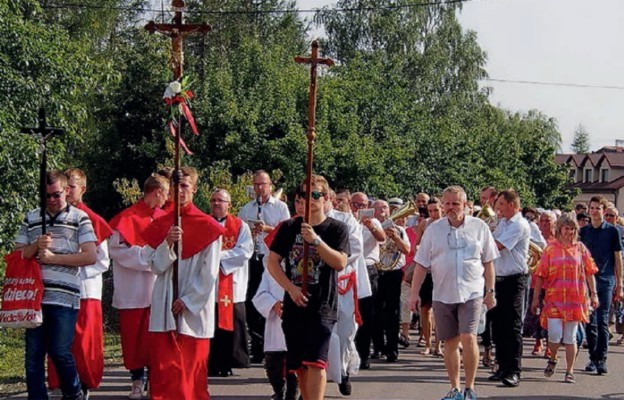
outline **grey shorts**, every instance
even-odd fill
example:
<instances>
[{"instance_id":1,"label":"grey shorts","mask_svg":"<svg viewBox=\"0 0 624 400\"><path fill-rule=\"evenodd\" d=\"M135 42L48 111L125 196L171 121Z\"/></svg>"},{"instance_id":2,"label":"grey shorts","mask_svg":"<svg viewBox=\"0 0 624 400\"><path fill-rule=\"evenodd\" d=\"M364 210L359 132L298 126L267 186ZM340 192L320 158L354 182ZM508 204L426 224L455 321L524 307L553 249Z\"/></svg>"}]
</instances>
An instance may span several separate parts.
<instances>
[{"instance_id":1,"label":"grey shorts","mask_svg":"<svg viewBox=\"0 0 624 400\"><path fill-rule=\"evenodd\" d=\"M441 340L446 340L451 339L463 333L477 334L479 318L482 306L483 297L470 300L464 303L448 304L436 301L433 301L433 312L435 320L436 337Z\"/></svg>"}]
</instances>

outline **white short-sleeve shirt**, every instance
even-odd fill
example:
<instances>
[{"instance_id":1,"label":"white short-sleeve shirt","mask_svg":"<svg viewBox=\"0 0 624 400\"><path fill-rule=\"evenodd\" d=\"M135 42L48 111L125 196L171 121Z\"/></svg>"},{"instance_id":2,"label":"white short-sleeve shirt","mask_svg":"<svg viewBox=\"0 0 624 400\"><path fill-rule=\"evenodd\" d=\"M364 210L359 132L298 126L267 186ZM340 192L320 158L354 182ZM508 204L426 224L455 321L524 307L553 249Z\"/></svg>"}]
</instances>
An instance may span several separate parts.
<instances>
[{"instance_id":1,"label":"white short-sleeve shirt","mask_svg":"<svg viewBox=\"0 0 624 400\"><path fill-rule=\"evenodd\" d=\"M518 212L510 218L504 218L500 220L493 234L495 240L502 244L504 248L500 250L500 257L494 261L496 276L509 276L519 274L528 273L527 261L530 236L530 227L528 221Z\"/></svg>"},{"instance_id":2,"label":"white short-sleeve shirt","mask_svg":"<svg viewBox=\"0 0 624 400\"><path fill-rule=\"evenodd\" d=\"M433 300L448 304L464 303L469 300L482 297L485 285L483 264L492 261L499 256L494 240L487 224L481 220L470 216L466 216L462 225L456 228L449 224L448 218L442 218L431 223L425 231L420 245L415 256L416 262L431 271L433 282Z\"/></svg>"}]
</instances>

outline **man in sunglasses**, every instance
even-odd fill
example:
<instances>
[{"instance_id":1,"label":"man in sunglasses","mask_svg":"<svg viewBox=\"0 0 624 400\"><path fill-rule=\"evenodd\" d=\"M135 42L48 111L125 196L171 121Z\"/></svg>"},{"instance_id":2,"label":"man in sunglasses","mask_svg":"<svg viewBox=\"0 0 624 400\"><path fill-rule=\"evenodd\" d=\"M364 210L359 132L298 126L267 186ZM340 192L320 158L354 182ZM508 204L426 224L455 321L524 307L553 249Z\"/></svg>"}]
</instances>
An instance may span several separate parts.
<instances>
[{"instance_id":1,"label":"man in sunglasses","mask_svg":"<svg viewBox=\"0 0 624 400\"><path fill-rule=\"evenodd\" d=\"M91 221L86 213L67 203L67 196L69 189L66 176L60 171L53 170L46 173L46 202L45 223L47 227L47 235L41 235L42 229L41 211L37 209L30 211L26 216L15 241L17 249L22 249L24 258L31 258L37 256L41 265L42 278L44 289L42 301L43 324L36 328L26 330L25 341L25 363L28 398L48 400L45 378L44 362L46 354L52 360L60 379L60 385L64 399L84 399L74 357L71 350L80 302L81 277L79 273L80 267L94 264L96 260L96 238Z\"/></svg>"},{"instance_id":2,"label":"man in sunglasses","mask_svg":"<svg viewBox=\"0 0 624 400\"><path fill-rule=\"evenodd\" d=\"M102 274L108 270L110 263L108 247L108 238L112 235L112 230L105 220L88 207L83 201L83 196L86 192L87 179L85 173L77 168L70 168L64 172L68 180L69 191L67 197L67 202L73 206L87 213L91 221L97 239L96 246L97 263L80 268L81 286L81 298L72 350L74 357L84 396L88 397L89 390L99 387L103 376L104 368L104 340L102 306L101 302L102 294ZM48 375L49 387L53 389L60 387L57 374L53 364L49 363Z\"/></svg>"},{"instance_id":3,"label":"man in sunglasses","mask_svg":"<svg viewBox=\"0 0 624 400\"><path fill-rule=\"evenodd\" d=\"M283 304L282 325L288 350L287 357L287 370L296 372L303 398L307 400L321 400L324 396L326 381L326 370L331 333L337 318L337 303L336 272L345 269L350 250L348 228L344 223L325 215L325 202L329 201L327 182L322 178L313 175L310 188L302 184L298 190L300 198L306 198L306 190L311 190L310 215L310 223L304 223L302 218L295 218L282 222L270 247L267 267L269 272L286 293ZM309 244L308 265L302 265L304 257L304 241ZM302 292L303 278L302 269L307 268L307 293ZM285 271L281 265L283 260L285 264Z\"/></svg>"},{"instance_id":4,"label":"man in sunglasses","mask_svg":"<svg viewBox=\"0 0 624 400\"><path fill-rule=\"evenodd\" d=\"M599 375L607 374L607 359L609 336L609 314L612 301L622 298L622 239L619 231L612 225L606 222L604 217L607 206L607 200L602 196L593 196L589 204L589 211L591 222L580 230L579 235L581 240L589 250L600 271L595 275L596 283L596 290L599 301L599 307L590 315L590 321L586 326L587 341L590 360L584 369L588 372L594 372Z\"/></svg>"}]
</instances>

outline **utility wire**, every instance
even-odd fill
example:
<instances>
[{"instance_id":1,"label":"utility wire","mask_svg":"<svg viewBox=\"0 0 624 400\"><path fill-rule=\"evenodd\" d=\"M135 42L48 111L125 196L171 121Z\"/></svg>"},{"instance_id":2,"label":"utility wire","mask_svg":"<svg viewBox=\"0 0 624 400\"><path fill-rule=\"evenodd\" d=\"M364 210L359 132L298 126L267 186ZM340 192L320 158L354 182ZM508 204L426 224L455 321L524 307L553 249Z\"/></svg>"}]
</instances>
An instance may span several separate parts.
<instances>
[{"instance_id":1,"label":"utility wire","mask_svg":"<svg viewBox=\"0 0 624 400\"><path fill-rule=\"evenodd\" d=\"M322 11L337 12L358 12L367 11L396 10L415 7L423 7L448 4L455 4L464 3L476 0L443 0L439 1L432 1L416 2L407 4L388 6L350 8L330 8ZM161 12L164 10L142 7L118 6L112 6L82 3L75 3L63 2L65 3L47 4L41 6L45 9L68 9L73 8L107 10L131 11L150 12ZM222 15L264 14L317 13L323 9L294 9L282 10L278 9L264 10L259 9L257 10L227 10L221 11L199 10L194 10L186 11L190 14ZM172 14L171 8L164 11Z\"/></svg>"},{"instance_id":2,"label":"utility wire","mask_svg":"<svg viewBox=\"0 0 624 400\"><path fill-rule=\"evenodd\" d=\"M525 84L545 86L571 87L576 88L590 88L597 89L620 90L624 90L624 86L610 85L603 85L585 84L575 83L553 82L536 81L524 80L504 79L492 78L485 78L481 80L492 82L501 83Z\"/></svg>"}]
</instances>

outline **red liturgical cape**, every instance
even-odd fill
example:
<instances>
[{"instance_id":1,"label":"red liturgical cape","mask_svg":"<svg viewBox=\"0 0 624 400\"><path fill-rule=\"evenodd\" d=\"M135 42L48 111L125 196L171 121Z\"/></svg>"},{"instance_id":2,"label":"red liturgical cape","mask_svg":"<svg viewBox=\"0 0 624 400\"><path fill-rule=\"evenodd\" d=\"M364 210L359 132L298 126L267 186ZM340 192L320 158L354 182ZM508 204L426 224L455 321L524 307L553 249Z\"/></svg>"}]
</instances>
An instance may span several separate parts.
<instances>
[{"instance_id":1,"label":"red liturgical cape","mask_svg":"<svg viewBox=\"0 0 624 400\"><path fill-rule=\"evenodd\" d=\"M225 275L220 268L219 273L218 298L217 302L218 306L218 328L228 331L233 331L234 327L233 278L233 274ZM222 242L222 250L231 250L237 243L242 223L240 219L232 215L227 215L225 222L225 231Z\"/></svg>"},{"instance_id":2,"label":"red liturgical cape","mask_svg":"<svg viewBox=\"0 0 624 400\"><path fill-rule=\"evenodd\" d=\"M200 252L220 236L224 233L225 229L213 218L200 210L193 204L191 203L181 208L180 212L182 221L181 225L183 233L182 238L182 259L187 259ZM147 227L143 233L143 237L148 245L155 249L164 241L173 223L174 217L174 211L170 210L160 217L156 219Z\"/></svg>"},{"instance_id":3,"label":"red liturgical cape","mask_svg":"<svg viewBox=\"0 0 624 400\"><path fill-rule=\"evenodd\" d=\"M98 246L112 235L112 230L108 223L100 216L88 207L87 207L85 203L81 202L75 206L86 213L90 219L97 239L96 246Z\"/></svg>"},{"instance_id":4,"label":"red liturgical cape","mask_svg":"<svg viewBox=\"0 0 624 400\"><path fill-rule=\"evenodd\" d=\"M121 234L123 240L131 246L145 246L147 243L143 236L143 232L153 220L165 214L164 211L157 207L153 209L148 206L142 198L136 203L118 214L110 221L110 226Z\"/></svg>"}]
</instances>

